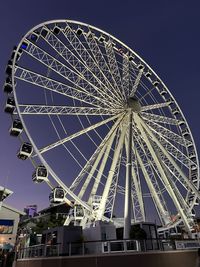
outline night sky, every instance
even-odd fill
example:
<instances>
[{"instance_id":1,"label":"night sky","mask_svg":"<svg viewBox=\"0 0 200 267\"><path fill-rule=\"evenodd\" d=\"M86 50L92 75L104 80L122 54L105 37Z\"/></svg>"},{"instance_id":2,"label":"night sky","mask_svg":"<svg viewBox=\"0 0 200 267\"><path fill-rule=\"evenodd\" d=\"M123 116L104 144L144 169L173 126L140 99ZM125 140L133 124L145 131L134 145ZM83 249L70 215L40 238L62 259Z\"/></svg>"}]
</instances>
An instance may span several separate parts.
<instances>
[{"instance_id":1,"label":"night sky","mask_svg":"<svg viewBox=\"0 0 200 267\"><path fill-rule=\"evenodd\" d=\"M0 5L1 45L0 83L3 87L5 76L5 68L13 46L17 44L25 33L34 26L42 22L54 19L66 19L75 20L87 23L97 27L113 35L122 41L135 51L148 63L164 82L168 87L180 106L190 126L197 148L198 153L200 150L200 128L199 124L200 106L200 35L200 2L180 0L172 1L147 0L141 1L116 1L110 0L92 1L80 0L71 1L67 0L47 1L36 0L32 1L8 1L2 0ZM5 186L15 192L7 201L7 203L17 208L22 209L29 204L37 204L40 209L44 208L49 205L48 199L49 189L45 184L34 185L31 179L33 168L29 161L21 161L16 157L16 153L20 145L19 140L9 136L8 130L10 126L11 121L8 115L3 112L6 96L1 92L0 132L1 130L0 149L0 164L1 168L0 177L0 185Z\"/></svg>"}]
</instances>

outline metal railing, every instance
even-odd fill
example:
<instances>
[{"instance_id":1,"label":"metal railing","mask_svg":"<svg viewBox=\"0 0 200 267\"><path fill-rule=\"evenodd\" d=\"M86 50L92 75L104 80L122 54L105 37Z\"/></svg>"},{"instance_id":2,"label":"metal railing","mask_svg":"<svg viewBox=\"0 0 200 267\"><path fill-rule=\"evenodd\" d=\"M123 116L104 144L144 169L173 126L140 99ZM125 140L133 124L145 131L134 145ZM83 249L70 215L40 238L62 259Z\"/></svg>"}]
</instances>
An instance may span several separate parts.
<instances>
[{"instance_id":1,"label":"metal railing","mask_svg":"<svg viewBox=\"0 0 200 267\"><path fill-rule=\"evenodd\" d=\"M69 256L76 255L89 255L93 254L110 253L119 253L138 251L140 250L140 245L138 241L136 240L113 240L109 241L96 241L92 242L74 243L69 243L68 246L68 254Z\"/></svg>"},{"instance_id":2,"label":"metal railing","mask_svg":"<svg viewBox=\"0 0 200 267\"><path fill-rule=\"evenodd\" d=\"M19 251L17 254L17 258L21 259L24 258L44 257L57 256L59 256L59 244L57 245L49 245L39 244L41 245L36 245L21 249Z\"/></svg>"},{"instance_id":3,"label":"metal railing","mask_svg":"<svg viewBox=\"0 0 200 267\"><path fill-rule=\"evenodd\" d=\"M20 259L41 257L72 256L91 255L100 254L123 253L136 252L143 251L141 252L158 250L163 251L175 250L186 249L195 249L200 248L200 242L197 240L180 240L158 239L146 239L144 240L114 240L98 241L76 242L52 245L48 245L42 244L20 249L17 254L17 258Z\"/></svg>"},{"instance_id":4,"label":"metal railing","mask_svg":"<svg viewBox=\"0 0 200 267\"><path fill-rule=\"evenodd\" d=\"M139 251L140 249L140 243L136 240L113 240L111 241L98 241L75 243L71 243L52 245L46 245L44 244L32 246L26 248L20 249L18 253L17 254L17 258L20 259L28 258L43 257L48 257L66 255L64 256L86 255L106 253L118 253Z\"/></svg>"}]
</instances>

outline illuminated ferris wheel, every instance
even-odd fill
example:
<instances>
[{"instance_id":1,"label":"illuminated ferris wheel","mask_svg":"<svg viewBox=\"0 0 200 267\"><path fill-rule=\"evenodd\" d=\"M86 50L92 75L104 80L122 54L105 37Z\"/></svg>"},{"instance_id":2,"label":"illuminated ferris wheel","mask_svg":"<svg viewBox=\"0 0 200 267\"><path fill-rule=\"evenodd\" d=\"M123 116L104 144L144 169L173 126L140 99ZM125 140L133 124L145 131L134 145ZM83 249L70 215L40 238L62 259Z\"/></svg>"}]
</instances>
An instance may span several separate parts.
<instances>
[{"instance_id":1,"label":"illuminated ferris wheel","mask_svg":"<svg viewBox=\"0 0 200 267\"><path fill-rule=\"evenodd\" d=\"M89 221L100 220L112 221L114 216L124 218L125 237L128 237L131 221L137 222L148 221L153 210L158 216L163 229L168 229L177 225L184 225L186 230L191 231L195 214L194 206L198 205L199 193L199 165L197 153L191 132L183 114L176 101L164 83L148 65L130 48L113 36L93 26L75 21L61 20L44 22L31 29L14 49L6 70L7 75L4 90L8 95L5 111L12 114L12 126L10 130L11 135L19 136L22 144L17 156L22 159L30 158L35 168L33 179L36 183L47 182L52 189L49 201L56 202L65 201L75 208L78 219L82 221L83 225Z\"/></svg>"}]
</instances>

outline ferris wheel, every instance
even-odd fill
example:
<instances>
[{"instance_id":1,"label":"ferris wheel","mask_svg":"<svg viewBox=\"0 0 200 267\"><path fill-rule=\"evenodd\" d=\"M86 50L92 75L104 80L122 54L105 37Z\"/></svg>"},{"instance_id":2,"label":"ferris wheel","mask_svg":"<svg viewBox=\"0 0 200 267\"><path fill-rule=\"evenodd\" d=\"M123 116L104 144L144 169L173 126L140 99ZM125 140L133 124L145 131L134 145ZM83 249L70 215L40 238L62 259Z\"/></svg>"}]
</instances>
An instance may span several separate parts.
<instances>
[{"instance_id":1,"label":"ferris wheel","mask_svg":"<svg viewBox=\"0 0 200 267\"><path fill-rule=\"evenodd\" d=\"M7 75L4 90L8 95L5 111L11 114L12 120L10 135L20 136L21 144L18 154L19 159L30 159L34 166L33 181L37 183L46 182L53 189L49 200L53 202L65 201L77 209L83 208L86 220L103 220L112 221L114 216L124 218L125 236L126 238L130 229L131 220L135 222L149 221L153 212L157 214L163 229L168 229L177 225L182 225L190 232L194 224L195 208L200 197L199 190L199 164L195 144L187 122L175 99L166 86L146 62L124 43L111 35L93 26L79 22L64 20L56 20L43 23L31 29L14 49L6 69ZM84 218L77 216L80 220Z\"/></svg>"}]
</instances>

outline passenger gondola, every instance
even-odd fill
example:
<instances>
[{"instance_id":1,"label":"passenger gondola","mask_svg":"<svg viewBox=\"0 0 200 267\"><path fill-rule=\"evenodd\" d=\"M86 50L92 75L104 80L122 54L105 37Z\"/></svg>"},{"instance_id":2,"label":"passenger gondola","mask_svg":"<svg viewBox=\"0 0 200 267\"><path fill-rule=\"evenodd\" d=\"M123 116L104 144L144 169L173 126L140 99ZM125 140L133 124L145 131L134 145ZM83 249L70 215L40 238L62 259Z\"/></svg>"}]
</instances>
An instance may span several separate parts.
<instances>
[{"instance_id":1,"label":"passenger gondola","mask_svg":"<svg viewBox=\"0 0 200 267\"><path fill-rule=\"evenodd\" d=\"M9 97L6 102L5 109L3 110L7 113L8 113L12 114L15 108L15 103L14 98Z\"/></svg>"},{"instance_id":2,"label":"passenger gondola","mask_svg":"<svg viewBox=\"0 0 200 267\"><path fill-rule=\"evenodd\" d=\"M33 151L33 148L31 144L29 143L23 143L20 148L19 153L18 151L17 157L20 159L25 160L29 157L30 157Z\"/></svg>"},{"instance_id":3,"label":"passenger gondola","mask_svg":"<svg viewBox=\"0 0 200 267\"><path fill-rule=\"evenodd\" d=\"M11 128L10 128L9 132L11 136L18 136L22 133L23 129L23 127L22 123L19 119L15 119L12 124Z\"/></svg>"},{"instance_id":4,"label":"passenger gondola","mask_svg":"<svg viewBox=\"0 0 200 267\"><path fill-rule=\"evenodd\" d=\"M64 202L65 194L64 188L63 190L61 187L56 187L54 188L53 188L49 196L49 199L50 203L55 204L61 203Z\"/></svg>"},{"instance_id":5,"label":"passenger gondola","mask_svg":"<svg viewBox=\"0 0 200 267\"><path fill-rule=\"evenodd\" d=\"M46 167L42 165L39 165L35 170L32 176L32 178L33 182L38 183L45 182L43 181L48 181L48 171Z\"/></svg>"}]
</instances>

